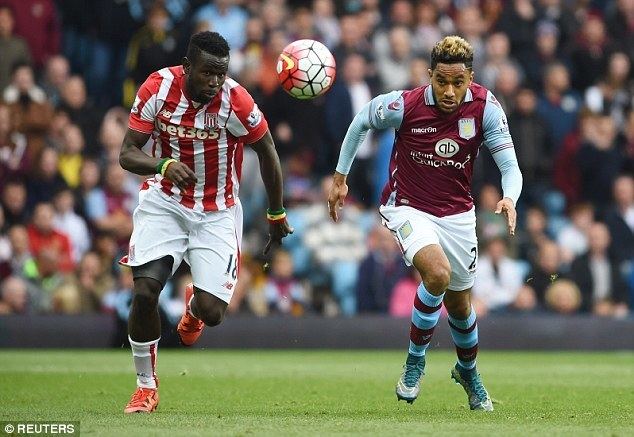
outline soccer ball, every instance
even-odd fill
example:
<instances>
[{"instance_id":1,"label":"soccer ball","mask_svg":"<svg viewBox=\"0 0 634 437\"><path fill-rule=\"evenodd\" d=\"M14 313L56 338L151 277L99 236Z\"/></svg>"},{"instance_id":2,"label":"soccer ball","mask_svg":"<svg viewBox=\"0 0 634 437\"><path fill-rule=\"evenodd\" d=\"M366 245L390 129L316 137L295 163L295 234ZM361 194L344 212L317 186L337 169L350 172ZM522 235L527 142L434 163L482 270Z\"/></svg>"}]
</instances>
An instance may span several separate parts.
<instances>
[{"instance_id":1,"label":"soccer ball","mask_svg":"<svg viewBox=\"0 0 634 437\"><path fill-rule=\"evenodd\" d=\"M286 46L278 58L277 69L278 78L285 91L297 99L311 99L324 94L334 82L336 71L335 59L326 46L316 40L302 39L293 42Z\"/></svg>"}]
</instances>

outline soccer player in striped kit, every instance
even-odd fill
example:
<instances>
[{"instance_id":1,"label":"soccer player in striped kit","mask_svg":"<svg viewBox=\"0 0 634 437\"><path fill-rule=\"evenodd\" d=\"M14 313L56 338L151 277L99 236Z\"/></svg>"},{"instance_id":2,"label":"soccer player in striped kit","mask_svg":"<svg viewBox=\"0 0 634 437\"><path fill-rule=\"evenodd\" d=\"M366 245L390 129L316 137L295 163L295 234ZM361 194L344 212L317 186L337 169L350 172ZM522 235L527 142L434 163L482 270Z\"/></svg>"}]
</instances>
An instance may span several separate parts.
<instances>
[{"instance_id":1,"label":"soccer player in striped kit","mask_svg":"<svg viewBox=\"0 0 634 437\"><path fill-rule=\"evenodd\" d=\"M128 254L121 262L132 267L134 279L133 297L128 326L128 330L137 376L137 388L123 412L152 412L158 405L156 355L160 332L158 297L166 282L185 258L191 268L193 283L186 292L186 309L177 330L183 344L190 345L199 337L204 325L215 326L221 322L236 284L242 234L242 210L238 195L244 144L251 146L259 156L261 173L268 196L269 239L264 253L293 231L287 222L284 208L281 166L266 120L247 91L227 75L229 63L229 47L225 39L217 32L200 32L192 36L182 65L164 68L150 75L138 91L129 119L129 125L120 154L120 164L126 170L141 175L152 175L142 186L139 205L133 214L134 228L130 241ZM147 144L150 155L141 149Z\"/></svg>"},{"instance_id":2,"label":"soccer player in striped kit","mask_svg":"<svg viewBox=\"0 0 634 437\"><path fill-rule=\"evenodd\" d=\"M421 378L424 374L425 354L444 303L449 315L449 323L458 358L450 376L466 390L470 409L492 411L493 405L476 368L478 333L475 314L470 299L477 263L476 221L471 189L473 165L482 143L489 149L502 175L503 198L498 202L496 212L506 215L510 235L514 235L516 222L516 204L522 188L522 178L504 112L492 93L473 81L473 50L468 42L457 36L448 36L436 44L431 53L430 85L406 91L396 91L376 97L355 116L344 139L328 202L331 218L337 221L337 209L342 207L348 191L346 180L357 149L369 129L395 128L396 134L389 169L389 179L384 190L379 211L383 221L400 245L406 263L416 267L423 279L417 291L412 312L409 349L403 372L396 386L397 399L412 403L419 395Z\"/></svg>"}]
</instances>

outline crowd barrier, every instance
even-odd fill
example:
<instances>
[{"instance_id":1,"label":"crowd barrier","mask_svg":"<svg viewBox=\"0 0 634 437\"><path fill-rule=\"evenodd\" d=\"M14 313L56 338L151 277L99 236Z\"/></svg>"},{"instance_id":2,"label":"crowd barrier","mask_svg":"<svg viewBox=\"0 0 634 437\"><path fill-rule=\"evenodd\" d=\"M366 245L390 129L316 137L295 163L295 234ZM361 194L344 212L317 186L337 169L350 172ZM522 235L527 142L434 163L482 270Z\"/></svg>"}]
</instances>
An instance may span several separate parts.
<instances>
[{"instance_id":1,"label":"crowd barrier","mask_svg":"<svg viewBox=\"0 0 634 437\"><path fill-rule=\"evenodd\" d=\"M268 348L291 349L295 348L354 349L406 349L408 342L409 319L399 319L381 316L362 316L347 318L306 317L302 318L273 317L261 318L246 316L230 316L219 326L206 329L196 347L209 348ZM634 350L634 319L615 320L588 316L562 317L547 315L497 315L479 319L480 347L484 349L565 350ZM40 316L0 316L0 348L103 348L124 346L125 324L110 315L91 315L71 316L44 315ZM446 349L453 348L446 320L440 320L430 347ZM162 346L178 346L174 330L170 326L162 335Z\"/></svg>"}]
</instances>

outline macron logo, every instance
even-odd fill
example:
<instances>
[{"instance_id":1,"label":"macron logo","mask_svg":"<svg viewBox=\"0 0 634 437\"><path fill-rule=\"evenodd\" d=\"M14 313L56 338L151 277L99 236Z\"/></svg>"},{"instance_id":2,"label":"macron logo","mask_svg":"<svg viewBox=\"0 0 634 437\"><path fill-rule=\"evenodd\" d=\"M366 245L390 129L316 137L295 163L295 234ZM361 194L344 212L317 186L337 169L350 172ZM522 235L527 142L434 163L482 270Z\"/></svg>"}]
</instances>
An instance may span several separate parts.
<instances>
[{"instance_id":1,"label":"macron logo","mask_svg":"<svg viewBox=\"0 0 634 437\"><path fill-rule=\"evenodd\" d=\"M437 131L438 130L434 127L424 127L420 128L411 128L411 133L416 134L436 133Z\"/></svg>"}]
</instances>

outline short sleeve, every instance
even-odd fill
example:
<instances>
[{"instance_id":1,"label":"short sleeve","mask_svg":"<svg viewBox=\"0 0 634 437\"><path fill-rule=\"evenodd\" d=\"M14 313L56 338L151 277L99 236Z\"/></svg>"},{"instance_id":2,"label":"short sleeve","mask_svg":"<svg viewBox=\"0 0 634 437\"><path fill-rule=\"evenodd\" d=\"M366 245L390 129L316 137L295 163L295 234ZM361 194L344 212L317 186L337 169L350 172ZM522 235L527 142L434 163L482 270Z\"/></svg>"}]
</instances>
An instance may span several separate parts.
<instances>
[{"instance_id":1,"label":"short sleeve","mask_svg":"<svg viewBox=\"0 0 634 437\"><path fill-rule=\"evenodd\" d=\"M263 137L268 129L268 124L264 116L251 96L244 88L239 85L231 89L231 111L226 126L230 133L236 137L239 137L243 143L248 144L254 143Z\"/></svg>"},{"instance_id":2,"label":"short sleeve","mask_svg":"<svg viewBox=\"0 0 634 437\"><path fill-rule=\"evenodd\" d=\"M129 127L134 130L147 134L151 134L154 129L154 124L156 116L156 100L162 78L158 73L153 73L141 86L138 91L133 105L130 112L129 121Z\"/></svg>"},{"instance_id":3,"label":"short sleeve","mask_svg":"<svg viewBox=\"0 0 634 437\"><path fill-rule=\"evenodd\" d=\"M404 111L404 100L402 95L402 91L393 91L389 93L380 95L371 100L370 104L369 119L369 126L374 129L381 129L392 128L399 129L402 122Z\"/></svg>"}]
</instances>

